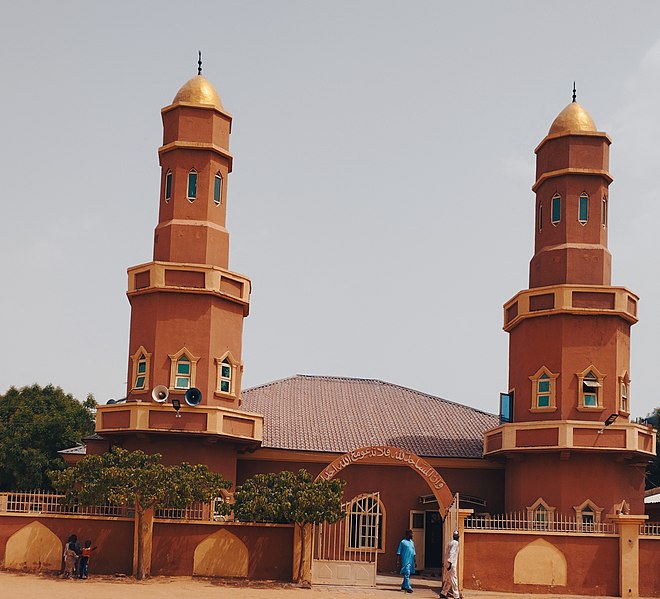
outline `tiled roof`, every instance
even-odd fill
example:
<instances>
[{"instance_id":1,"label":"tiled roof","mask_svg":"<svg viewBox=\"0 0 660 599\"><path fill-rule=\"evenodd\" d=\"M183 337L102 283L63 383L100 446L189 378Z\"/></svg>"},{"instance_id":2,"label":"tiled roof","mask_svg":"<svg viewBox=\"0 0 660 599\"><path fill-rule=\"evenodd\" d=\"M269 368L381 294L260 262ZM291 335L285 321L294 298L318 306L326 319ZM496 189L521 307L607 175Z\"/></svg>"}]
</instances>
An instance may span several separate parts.
<instances>
[{"instance_id":1,"label":"tiled roof","mask_svg":"<svg viewBox=\"0 0 660 599\"><path fill-rule=\"evenodd\" d=\"M397 385L377 380L319 376L298 375L245 390L242 394L242 409L263 414L265 418L263 447L296 450L344 453L360 447L375 445L391 445L427 457L482 458L482 436L484 431L500 424L497 416Z\"/></svg>"}]
</instances>

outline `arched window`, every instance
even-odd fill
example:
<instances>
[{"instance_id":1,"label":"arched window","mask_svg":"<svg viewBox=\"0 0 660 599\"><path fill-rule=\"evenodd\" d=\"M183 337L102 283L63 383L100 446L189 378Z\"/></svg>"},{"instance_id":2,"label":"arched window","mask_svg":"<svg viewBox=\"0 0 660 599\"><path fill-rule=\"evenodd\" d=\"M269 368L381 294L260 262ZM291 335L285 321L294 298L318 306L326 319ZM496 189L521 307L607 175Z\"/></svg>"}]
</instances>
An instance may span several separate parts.
<instances>
[{"instance_id":1,"label":"arched window","mask_svg":"<svg viewBox=\"0 0 660 599\"><path fill-rule=\"evenodd\" d=\"M577 374L579 391L578 403L577 410L589 411L603 410L603 391L602 391L604 376L592 365L582 372Z\"/></svg>"},{"instance_id":2,"label":"arched window","mask_svg":"<svg viewBox=\"0 0 660 599\"><path fill-rule=\"evenodd\" d=\"M539 202L538 206L537 215L537 220L538 232L542 231L543 221L543 204Z\"/></svg>"},{"instance_id":3,"label":"arched window","mask_svg":"<svg viewBox=\"0 0 660 599\"><path fill-rule=\"evenodd\" d=\"M220 363L219 372L219 391L226 393L230 393L232 388L232 367L228 359L226 358Z\"/></svg>"},{"instance_id":4,"label":"arched window","mask_svg":"<svg viewBox=\"0 0 660 599\"><path fill-rule=\"evenodd\" d=\"M229 351L219 358L215 358L217 372L216 395L235 395L237 390L236 388L237 382L237 370L241 364L235 360Z\"/></svg>"},{"instance_id":5,"label":"arched window","mask_svg":"<svg viewBox=\"0 0 660 599\"><path fill-rule=\"evenodd\" d=\"M131 356L132 366L132 390L137 391L143 391L147 388L149 380L149 368L151 355L146 351L144 347L140 346L135 353Z\"/></svg>"},{"instance_id":6,"label":"arched window","mask_svg":"<svg viewBox=\"0 0 660 599\"><path fill-rule=\"evenodd\" d=\"M384 539L384 515L381 502L376 494L359 495L351 502L349 512L348 549L383 549Z\"/></svg>"},{"instance_id":7,"label":"arched window","mask_svg":"<svg viewBox=\"0 0 660 599\"><path fill-rule=\"evenodd\" d=\"M579 198L578 219L581 224L586 224L588 220L589 210L589 197L587 193L582 193Z\"/></svg>"},{"instance_id":8,"label":"arched window","mask_svg":"<svg viewBox=\"0 0 660 599\"><path fill-rule=\"evenodd\" d=\"M223 179L221 173L217 172L215 176L214 181L214 201L215 205L220 205L222 201L222 185Z\"/></svg>"},{"instance_id":9,"label":"arched window","mask_svg":"<svg viewBox=\"0 0 660 599\"><path fill-rule=\"evenodd\" d=\"M607 216L608 208L608 201L606 196L603 196L602 203L602 224L603 226L607 226L607 222L608 214Z\"/></svg>"},{"instance_id":10,"label":"arched window","mask_svg":"<svg viewBox=\"0 0 660 599\"><path fill-rule=\"evenodd\" d=\"M559 223L561 219L561 197L559 194L555 194L552 198L551 205L551 221L553 225Z\"/></svg>"},{"instance_id":11,"label":"arched window","mask_svg":"<svg viewBox=\"0 0 660 599\"><path fill-rule=\"evenodd\" d=\"M165 188L164 199L168 203L172 196L172 174L171 170L168 170L165 176Z\"/></svg>"},{"instance_id":12,"label":"arched window","mask_svg":"<svg viewBox=\"0 0 660 599\"><path fill-rule=\"evenodd\" d=\"M627 415L628 415L630 411L629 406L629 388L630 380L627 371L623 376L619 377L619 411Z\"/></svg>"},{"instance_id":13,"label":"arched window","mask_svg":"<svg viewBox=\"0 0 660 599\"><path fill-rule=\"evenodd\" d=\"M169 355L171 365L170 374L170 389L186 390L195 386L196 370L196 365L199 359L198 357L194 357L184 346L178 353Z\"/></svg>"},{"instance_id":14,"label":"arched window","mask_svg":"<svg viewBox=\"0 0 660 599\"><path fill-rule=\"evenodd\" d=\"M190 376L191 375L190 360L187 356L183 355L176 361L176 367L175 388L180 389L188 389L191 387Z\"/></svg>"},{"instance_id":15,"label":"arched window","mask_svg":"<svg viewBox=\"0 0 660 599\"><path fill-rule=\"evenodd\" d=\"M532 505L527 507L527 514L529 527L535 530L551 530L554 520L555 507L550 507L542 498L538 498Z\"/></svg>"},{"instance_id":16,"label":"arched window","mask_svg":"<svg viewBox=\"0 0 660 599\"><path fill-rule=\"evenodd\" d=\"M556 380L559 374L553 374L546 367L541 367L533 376L529 377L532 383L532 400L531 411L538 411L543 412L554 411L556 408Z\"/></svg>"},{"instance_id":17,"label":"arched window","mask_svg":"<svg viewBox=\"0 0 660 599\"><path fill-rule=\"evenodd\" d=\"M198 174L195 169L191 169L188 174L187 197L188 201L194 201L197 197L197 184Z\"/></svg>"},{"instance_id":18,"label":"arched window","mask_svg":"<svg viewBox=\"0 0 660 599\"><path fill-rule=\"evenodd\" d=\"M588 499L578 506L574 506L574 508L578 525L578 530L587 531L594 531L601 522L601 516L603 509L599 507Z\"/></svg>"}]
</instances>

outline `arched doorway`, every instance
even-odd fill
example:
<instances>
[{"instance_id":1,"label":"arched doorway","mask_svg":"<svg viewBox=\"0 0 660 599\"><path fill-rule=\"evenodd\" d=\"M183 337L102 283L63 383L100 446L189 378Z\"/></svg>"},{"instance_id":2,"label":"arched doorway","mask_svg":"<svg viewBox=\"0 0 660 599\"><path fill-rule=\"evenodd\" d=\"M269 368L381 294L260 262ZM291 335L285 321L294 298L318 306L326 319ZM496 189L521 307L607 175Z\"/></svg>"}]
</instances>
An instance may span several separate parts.
<instances>
[{"instance_id":1,"label":"arched doorway","mask_svg":"<svg viewBox=\"0 0 660 599\"><path fill-rule=\"evenodd\" d=\"M442 558L443 517L447 516L448 511L456 506L453 494L441 475L424 459L409 451L400 448L384 445L375 445L359 448L338 457L325 467L317 477L317 480L331 480L349 466L355 464L391 466L407 466L423 479L437 501L438 509L426 511L409 510L410 506L406 507L406 517L410 516L410 525L421 562L421 570L426 567L439 568ZM367 579L375 581L377 567L378 551L371 550L371 554L355 556L349 552L356 544L350 541L346 542L345 551L338 556L336 548L338 543L333 540L334 553L323 551L328 538L353 539L353 523L351 519L355 517L351 508L356 498L344 504L348 507L346 521L320 529L315 529L315 547L312 566L312 582L323 584L338 584L337 578L343 578L342 584L354 584L363 585ZM360 501L370 500L375 506L375 497L381 495L373 488L374 493L357 496ZM424 560L425 545L429 545L429 555L435 555L438 559L437 565ZM431 524L435 533L431 552L431 546L427 538ZM378 526L372 522L372 529L385 528L385 515L382 522ZM347 582L354 577L348 574L355 570L355 580ZM364 573L367 567L371 568L369 576ZM324 576L316 575L314 571L321 572L322 568ZM386 510L382 506L379 513L384 514ZM379 549L384 550L383 546L378 545ZM335 529L341 529L338 535Z\"/></svg>"},{"instance_id":2,"label":"arched doorway","mask_svg":"<svg viewBox=\"0 0 660 599\"><path fill-rule=\"evenodd\" d=\"M439 510L443 515L452 503L453 495L443 478L428 462L411 452L398 448L385 445L360 447L337 458L332 462L318 475L317 479L331 480L339 472L352 464L361 463L406 465L419 474L427 483L438 502Z\"/></svg>"}]
</instances>

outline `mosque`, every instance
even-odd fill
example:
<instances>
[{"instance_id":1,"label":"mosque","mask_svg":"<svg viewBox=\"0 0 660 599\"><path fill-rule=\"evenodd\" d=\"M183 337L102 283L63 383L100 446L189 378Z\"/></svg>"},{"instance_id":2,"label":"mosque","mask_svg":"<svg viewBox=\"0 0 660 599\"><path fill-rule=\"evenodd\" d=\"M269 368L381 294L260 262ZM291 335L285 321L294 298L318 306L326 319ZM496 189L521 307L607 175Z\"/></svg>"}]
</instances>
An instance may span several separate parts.
<instances>
[{"instance_id":1,"label":"mosque","mask_svg":"<svg viewBox=\"0 0 660 599\"><path fill-rule=\"evenodd\" d=\"M378 555L378 570L393 571L397 544L406 528L412 528L418 551L418 567L428 573L440 571L444 536L460 526L465 561L461 573L465 587L544 592L549 588L589 594L660 594L660 538L644 537L644 471L655 452L655 433L650 427L630 422L630 329L637 321L637 295L611 282L611 255L607 247L609 220L609 138L575 99L558 114L536 149L534 248L527 286L504 304L503 327L509 335L509 385L493 415L415 390L378 380L298 375L242 390L242 327L250 307L251 279L229 269L228 181L234 162L228 146L233 118L201 71L178 90L171 104L162 109L163 142L158 151L162 175L152 261L128 268L128 297L131 307L127 399L98 407L96 433L86 444L86 453L101 453L113 445L163 454L165 462L203 462L237 485L257 473L305 468L316 476L344 478L348 514L344 542L348 548L363 547ZM534 530L510 536L489 526L497 514L521 514ZM617 529L620 541L609 537L606 525ZM539 574L546 562L555 574Z\"/></svg>"}]
</instances>

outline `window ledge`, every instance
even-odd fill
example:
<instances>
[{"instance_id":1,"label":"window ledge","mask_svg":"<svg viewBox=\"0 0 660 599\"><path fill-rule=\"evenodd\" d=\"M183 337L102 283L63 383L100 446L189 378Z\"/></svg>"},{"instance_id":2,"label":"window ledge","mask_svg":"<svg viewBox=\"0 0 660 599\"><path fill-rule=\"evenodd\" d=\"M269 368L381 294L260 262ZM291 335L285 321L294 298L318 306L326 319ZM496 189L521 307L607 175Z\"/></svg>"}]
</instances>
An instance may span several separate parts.
<instances>
[{"instance_id":1,"label":"window ledge","mask_svg":"<svg viewBox=\"0 0 660 599\"><path fill-rule=\"evenodd\" d=\"M604 406L583 406L579 405L575 408L579 411L584 412L601 412L605 409Z\"/></svg>"},{"instance_id":2,"label":"window ledge","mask_svg":"<svg viewBox=\"0 0 660 599\"><path fill-rule=\"evenodd\" d=\"M630 416L630 412L626 410L619 410L618 412L619 416L626 418L627 418Z\"/></svg>"},{"instance_id":3,"label":"window ledge","mask_svg":"<svg viewBox=\"0 0 660 599\"><path fill-rule=\"evenodd\" d=\"M224 392L219 390L215 390L214 392L214 396L217 397L229 400L233 400L236 398L234 394L228 392Z\"/></svg>"},{"instance_id":4,"label":"window ledge","mask_svg":"<svg viewBox=\"0 0 660 599\"><path fill-rule=\"evenodd\" d=\"M546 413L553 412L557 410L557 406L546 406L542 407L531 407L528 412L535 413Z\"/></svg>"}]
</instances>

